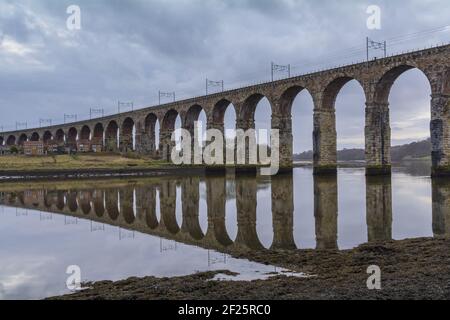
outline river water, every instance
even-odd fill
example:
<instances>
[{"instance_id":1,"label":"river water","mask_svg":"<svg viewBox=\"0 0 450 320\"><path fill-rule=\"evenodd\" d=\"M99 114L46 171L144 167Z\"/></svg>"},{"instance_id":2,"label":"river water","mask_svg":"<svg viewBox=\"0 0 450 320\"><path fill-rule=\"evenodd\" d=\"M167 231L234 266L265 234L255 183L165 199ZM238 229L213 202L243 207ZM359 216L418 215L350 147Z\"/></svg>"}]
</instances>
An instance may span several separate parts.
<instances>
[{"instance_id":1,"label":"river water","mask_svg":"<svg viewBox=\"0 0 450 320\"><path fill-rule=\"evenodd\" d=\"M240 273L239 279L249 280L259 278L268 273L284 271L278 268L232 257L225 252L265 249L350 249L370 241L440 236L449 230L450 182L429 179L428 172L409 167L395 169L391 178L365 178L364 169L340 169L336 177L314 177L310 168L297 168L292 174L273 177L258 177L223 175L203 177L168 177L133 179L6 183L0 184L0 299L36 299L70 292L66 285L68 266L79 266L83 281L118 280L133 276L179 276L207 270L229 270Z\"/></svg>"}]
</instances>

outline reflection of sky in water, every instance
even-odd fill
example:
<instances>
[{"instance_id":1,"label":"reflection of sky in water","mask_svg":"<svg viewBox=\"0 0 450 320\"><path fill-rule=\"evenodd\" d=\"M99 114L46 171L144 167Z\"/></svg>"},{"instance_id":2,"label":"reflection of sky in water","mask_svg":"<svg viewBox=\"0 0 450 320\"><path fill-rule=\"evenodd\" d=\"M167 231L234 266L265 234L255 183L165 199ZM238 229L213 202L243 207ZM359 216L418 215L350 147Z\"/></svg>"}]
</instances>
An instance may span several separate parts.
<instances>
[{"instance_id":1,"label":"reflection of sky in water","mask_svg":"<svg viewBox=\"0 0 450 320\"><path fill-rule=\"evenodd\" d=\"M1 216L0 230L1 234L0 263L0 299L38 298L56 294L65 293L65 282L68 276L65 272L68 265L80 265L83 280L119 280L127 277L152 275L160 277L164 276L185 275L201 271L220 269L229 269L237 272L250 273L258 270L260 274L274 271L274 267L266 266L248 261L235 259L220 253L182 244L152 236L104 225L104 232L101 224L94 222L92 227L89 220L78 219L77 224L66 224L68 220L63 215L51 214L51 220L41 220L38 211L19 209L16 216L16 209L4 207ZM91 232L91 228L100 230ZM72 223L76 218L70 218Z\"/></svg>"},{"instance_id":2,"label":"reflection of sky in water","mask_svg":"<svg viewBox=\"0 0 450 320\"><path fill-rule=\"evenodd\" d=\"M0 298L38 298L65 292L66 268L70 265L80 265L84 280L116 280L134 276L174 276L215 269L225 269L245 273L255 269L263 273L273 271L273 267L258 264L243 260L233 259L220 253L200 248L110 226L62 215L2 206L0 218ZM428 237L433 235L432 222L431 179L411 176L404 173L394 172L392 179L392 237L397 240L416 237ZM340 249L351 248L368 241L368 226L366 216L366 182L363 169L341 169L338 178L338 194L337 243ZM310 169L295 169L293 175L294 201L293 224L293 237L297 248L315 248L317 227L314 211L314 179ZM258 186L256 213L256 229L259 240L266 248L270 248L274 239L272 209L272 187L269 181L261 179ZM225 223L227 234L234 241L238 234L238 219L235 181L228 178ZM207 233L208 223L206 183L202 180L199 185L199 222L203 234ZM181 202L183 188L176 186L176 218L178 225L182 226L183 218ZM161 221L159 194L156 190L156 215Z\"/></svg>"},{"instance_id":3,"label":"reflection of sky in water","mask_svg":"<svg viewBox=\"0 0 450 320\"><path fill-rule=\"evenodd\" d=\"M433 235L432 224L432 199L431 178L417 177L413 179L409 176L405 174L396 174L392 184L393 200L393 239L400 239L420 237Z\"/></svg>"}]
</instances>

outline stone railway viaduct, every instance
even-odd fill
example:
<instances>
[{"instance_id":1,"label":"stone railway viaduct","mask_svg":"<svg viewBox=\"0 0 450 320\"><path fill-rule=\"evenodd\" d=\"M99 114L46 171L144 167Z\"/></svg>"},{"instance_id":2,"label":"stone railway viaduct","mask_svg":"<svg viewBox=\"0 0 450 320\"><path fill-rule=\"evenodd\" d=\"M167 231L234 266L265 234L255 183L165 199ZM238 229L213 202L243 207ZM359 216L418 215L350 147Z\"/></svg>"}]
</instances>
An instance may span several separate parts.
<instances>
[{"instance_id":1,"label":"stone railway viaduct","mask_svg":"<svg viewBox=\"0 0 450 320\"><path fill-rule=\"evenodd\" d=\"M159 150L158 155L165 160L170 160L170 150L174 143L170 139L175 127L176 117L180 116L183 128L193 132L194 124L203 109L207 115L207 128L214 128L224 131L224 113L229 106L234 106L236 114L236 129L249 129L255 127L254 116L258 102L265 97L269 100L272 111L271 126L280 131L280 167L288 169L292 167L292 146L293 142L291 109L295 98L302 90L307 90L312 96L314 105L313 144L315 173L334 172L337 166L335 100L342 87L351 80L357 80L364 90L366 101L365 133L366 165L368 174L383 174L390 173L391 158L390 153L391 136L389 110L389 96L390 90L396 79L407 70L414 68L421 70L429 80L431 91L431 121L430 125L432 146L433 174L437 175L450 173L450 45L436 47L397 55L364 63L354 64L332 69L190 99L101 118L36 129L31 129L1 133L0 142L9 145L19 145L28 140L42 140L46 143L52 142L75 146L77 139L92 139L102 143L106 151L116 151L127 152L132 150L139 153L153 155ZM159 148L156 146L155 127L157 120L160 124L159 141ZM133 127L135 132L133 139Z\"/></svg>"}]
</instances>

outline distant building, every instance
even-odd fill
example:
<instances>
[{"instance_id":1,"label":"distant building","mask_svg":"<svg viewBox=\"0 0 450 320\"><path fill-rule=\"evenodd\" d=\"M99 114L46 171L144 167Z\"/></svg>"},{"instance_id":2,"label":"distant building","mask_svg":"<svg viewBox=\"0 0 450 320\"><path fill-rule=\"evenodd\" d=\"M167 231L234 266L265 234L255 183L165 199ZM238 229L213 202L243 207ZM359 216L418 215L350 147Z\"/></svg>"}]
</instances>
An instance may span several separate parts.
<instances>
[{"instance_id":1,"label":"distant building","mask_svg":"<svg viewBox=\"0 0 450 320\"><path fill-rule=\"evenodd\" d=\"M103 150L103 142L101 138L93 138L91 141L91 151L97 153L102 152Z\"/></svg>"},{"instance_id":2,"label":"distant building","mask_svg":"<svg viewBox=\"0 0 450 320\"><path fill-rule=\"evenodd\" d=\"M58 147L60 146L56 143L49 143L51 144L47 144L46 147L47 153L52 153L54 154L58 152Z\"/></svg>"},{"instance_id":3,"label":"distant building","mask_svg":"<svg viewBox=\"0 0 450 320\"><path fill-rule=\"evenodd\" d=\"M92 153L93 152L98 153L103 151L103 144L99 143L93 143L91 146Z\"/></svg>"},{"instance_id":4,"label":"distant building","mask_svg":"<svg viewBox=\"0 0 450 320\"><path fill-rule=\"evenodd\" d=\"M91 141L86 139L81 140L77 141L77 151L83 153L87 152L91 152L92 148L91 147Z\"/></svg>"},{"instance_id":5,"label":"distant building","mask_svg":"<svg viewBox=\"0 0 450 320\"><path fill-rule=\"evenodd\" d=\"M41 141L25 141L23 144L23 150L25 155L34 156L44 155L45 154L44 143Z\"/></svg>"},{"instance_id":6,"label":"distant building","mask_svg":"<svg viewBox=\"0 0 450 320\"><path fill-rule=\"evenodd\" d=\"M94 153L102 152L103 150L103 145L101 141L93 140L89 140L85 139L87 140L81 140L77 141L77 151L82 153L91 152L96 152Z\"/></svg>"}]
</instances>

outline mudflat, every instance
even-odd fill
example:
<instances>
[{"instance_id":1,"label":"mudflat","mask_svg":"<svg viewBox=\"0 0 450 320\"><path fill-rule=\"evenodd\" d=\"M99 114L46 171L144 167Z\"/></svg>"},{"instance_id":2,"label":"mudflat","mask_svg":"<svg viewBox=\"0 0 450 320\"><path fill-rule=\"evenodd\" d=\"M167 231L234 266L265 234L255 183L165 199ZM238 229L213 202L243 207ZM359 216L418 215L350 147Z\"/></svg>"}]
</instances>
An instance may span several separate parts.
<instances>
[{"instance_id":1,"label":"mudflat","mask_svg":"<svg viewBox=\"0 0 450 320\"><path fill-rule=\"evenodd\" d=\"M205 272L182 277L162 278L151 277L137 278L133 277L122 281L104 281L83 284L88 289L69 295L54 297L49 299L127 299L138 300L147 299L151 300L160 299L256 299L260 300L273 299L279 300L292 299L312 300L325 299L450 299L450 240L442 238L420 238L411 240L393 241L365 244L351 250L296 250L278 251L274 250L230 252L231 256L287 268L310 275L310 277L298 277L276 276L267 280L245 281L211 281L217 273L231 273L227 271ZM369 290L366 285L368 277L367 268L372 265L378 265L381 270L381 290Z\"/></svg>"}]
</instances>

